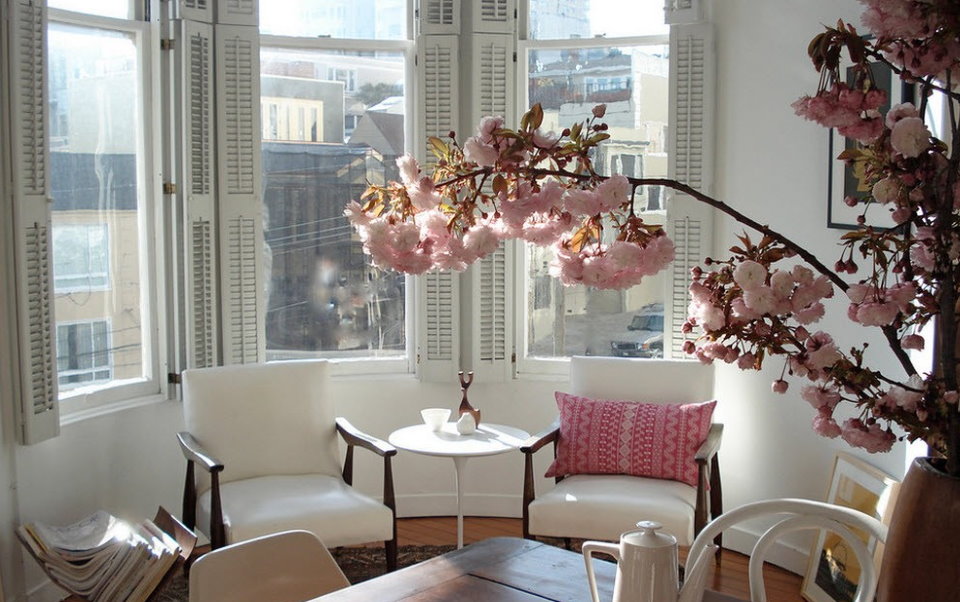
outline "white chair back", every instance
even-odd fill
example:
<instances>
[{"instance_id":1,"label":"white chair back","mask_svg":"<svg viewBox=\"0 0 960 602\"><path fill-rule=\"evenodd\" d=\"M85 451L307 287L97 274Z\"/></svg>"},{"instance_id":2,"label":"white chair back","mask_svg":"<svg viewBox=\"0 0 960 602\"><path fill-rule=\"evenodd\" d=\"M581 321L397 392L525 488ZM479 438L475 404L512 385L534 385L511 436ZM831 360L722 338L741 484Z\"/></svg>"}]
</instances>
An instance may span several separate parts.
<instances>
[{"instance_id":1,"label":"white chair back","mask_svg":"<svg viewBox=\"0 0 960 602\"><path fill-rule=\"evenodd\" d=\"M226 465L220 483L268 475L320 474L335 477L341 472L335 425L335 408L327 390L329 366L324 359L256 364L250 364L188 370L182 374L183 399L186 428L202 446ZM197 488L200 493L209 488L209 481L203 472Z\"/></svg>"},{"instance_id":2,"label":"white chair back","mask_svg":"<svg viewBox=\"0 0 960 602\"><path fill-rule=\"evenodd\" d=\"M636 401L659 404L700 402L714 399L714 371L712 365L705 365L695 361L638 359L591 356L573 356L570 363L571 394L600 399Z\"/></svg>"},{"instance_id":3,"label":"white chair back","mask_svg":"<svg viewBox=\"0 0 960 602\"><path fill-rule=\"evenodd\" d=\"M189 582L189 602L303 602L349 586L348 581L322 542L310 532L297 530L277 533L237 543L209 552L197 560L191 568Z\"/></svg>"}]
</instances>

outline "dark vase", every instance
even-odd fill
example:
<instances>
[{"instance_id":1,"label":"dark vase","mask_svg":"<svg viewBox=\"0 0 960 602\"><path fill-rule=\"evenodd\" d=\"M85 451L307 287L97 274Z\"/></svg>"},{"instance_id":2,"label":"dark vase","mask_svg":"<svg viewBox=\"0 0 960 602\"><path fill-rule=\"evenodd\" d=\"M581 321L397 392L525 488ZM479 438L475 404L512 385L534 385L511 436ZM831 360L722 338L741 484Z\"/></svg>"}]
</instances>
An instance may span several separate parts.
<instances>
[{"instance_id":1,"label":"dark vase","mask_svg":"<svg viewBox=\"0 0 960 602\"><path fill-rule=\"evenodd\" d=\"M960 478L948 476L943 469L945 464L941 459L917 458L912 464L902 484L892 516L882 560L877 596L877 602L932 602L960 600L960 567L956 555L956 547L960 538Z\"/></svg>"},{"instance_id":2,"label":"dark vase","mask_svg":"<svg viewBox=\"0 0 960 602\"><path fill-rule=\"evenodd\" d=\"M462 370L458 374L461 385L462 398L460 403L458 415L461 416L466 413L472 414L476 426L480 426L480 421L481 415L480 410L472 406L468 400L467 391L473 380L474 372L467 372L466 379Z\"/></svg>"}]
</instances>

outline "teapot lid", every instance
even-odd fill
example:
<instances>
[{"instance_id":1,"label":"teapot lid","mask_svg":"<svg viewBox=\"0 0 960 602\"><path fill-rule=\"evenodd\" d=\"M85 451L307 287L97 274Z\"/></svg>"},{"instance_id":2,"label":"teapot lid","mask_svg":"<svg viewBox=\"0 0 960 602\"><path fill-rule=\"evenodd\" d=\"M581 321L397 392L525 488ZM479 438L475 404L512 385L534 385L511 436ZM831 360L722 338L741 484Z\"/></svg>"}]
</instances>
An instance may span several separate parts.
<instances>
[{"instance_id":1,"label":"teapot lid","mask_svg":"<svg viewBox=\"0 0 960 602\"><path fill-rule=\"evenodd\" d=\"M622 535L622 540L629 545L634 545L646 548L656 548L673 546L677 546L677 540L673 535L658 532L662 527L661 523L654 521L641 521L636 524L637 530L627 532Z\"/></svg>"}]
</instances>

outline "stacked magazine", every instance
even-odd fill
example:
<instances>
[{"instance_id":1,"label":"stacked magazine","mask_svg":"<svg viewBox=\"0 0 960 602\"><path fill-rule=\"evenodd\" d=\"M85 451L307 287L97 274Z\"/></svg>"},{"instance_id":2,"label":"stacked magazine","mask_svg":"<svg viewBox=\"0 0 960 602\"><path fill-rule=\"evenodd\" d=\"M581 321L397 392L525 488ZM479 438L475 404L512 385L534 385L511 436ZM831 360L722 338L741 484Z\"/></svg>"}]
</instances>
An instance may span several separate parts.
<instances>
[{"instance_id":1,"label":"stacked magazine","mask_svg":"<svg viewBox=\"0 0 960 602\"><path fill-rule=\"evenodd\" d=\"M27 524L18 528L18 535L50 576L60 585L73 593L95 602L146 601L179 556L181 549L175 540L149 520L136 524L121 520L104 511L98 512L74 524L63 527L52 526L37 522Z\"/></svg>"}]
</instances>

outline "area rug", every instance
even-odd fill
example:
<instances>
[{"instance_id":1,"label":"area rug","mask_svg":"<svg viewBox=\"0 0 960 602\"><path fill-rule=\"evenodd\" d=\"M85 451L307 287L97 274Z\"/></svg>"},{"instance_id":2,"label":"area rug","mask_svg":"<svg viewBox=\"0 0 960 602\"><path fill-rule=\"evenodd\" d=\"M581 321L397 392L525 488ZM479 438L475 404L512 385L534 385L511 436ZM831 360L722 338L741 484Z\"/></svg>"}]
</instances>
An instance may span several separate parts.
<instances>
[{"instance_id":1,"label":"area rug","mask_svg":"<svg viewBox=\"0 0 960 602\"><path fill-rule=\"evenodd\" d=\"M377 547L342 547L330 551L352 585L381 575L386 572L385 554L383 546ZM453 550L455 546L447 545L445 546L399 546L398 551L398 568L410 566ZM157 594L152 598L150 602L187 602L188 598L187 581L181 572L172 577Z\"/></svg>"}]
</instances>

